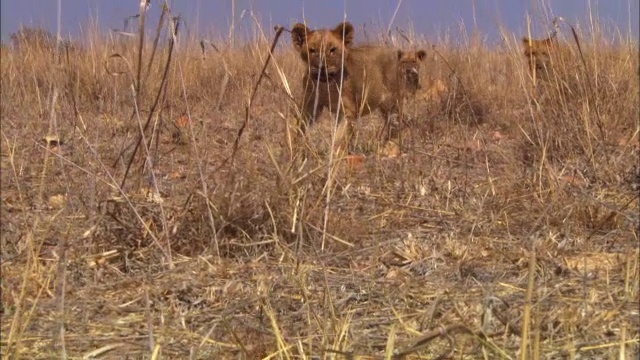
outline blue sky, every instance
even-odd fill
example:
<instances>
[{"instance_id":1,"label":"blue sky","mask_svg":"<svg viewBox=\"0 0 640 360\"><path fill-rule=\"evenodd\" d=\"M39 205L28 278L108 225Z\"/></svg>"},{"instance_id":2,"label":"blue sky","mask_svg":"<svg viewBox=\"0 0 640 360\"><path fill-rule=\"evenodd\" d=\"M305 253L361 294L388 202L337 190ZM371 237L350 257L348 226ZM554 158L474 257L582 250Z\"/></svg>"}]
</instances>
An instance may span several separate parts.
<instances>
[{"instance_id":1,"label":"blue sky","mask_svg":"<svg viewBox=\"0 0 640 360\"><path fill-rule=\"evenodd\" d=\"M590 15L599 20L608 34L618 31L625 37L630 34L638 40L639 24L639 0L401 0L399 9L393 25L405 30L412 29L429 40L436 40L448 33L454 40L460 38L460 23L464 25L469 32L475 25L491 42L500 39L499 32L500 25L518 37L526 32L526 19L527 13L534 18L534 35L545 35L549 25L546 14L562 16L573 24L579 24L583 30L588 31ZM388 27L399 0L236 0L236 34L252 34L255 22L249 15L249 9L257 17L268 32L275 24L289 25L304 20L312 27L332 26L341 21L346 10L348 20L359 28L364 24L371 32ZM122 28L124 17L136 14L139 0L62 0L62 35L78 36L92 22L96 22L101 29ZM190 31L201 37L224 37L228 32L232 16L232 0L169 0L173 12L182 15ZM55 34L57 19L57 0L1 0L0 6L2 40L6 41L21 25L43 26ZM152 7L149 14L151 21L158 18L161 8L159 0L152 0Z\"/></svg>"}]
</instances>

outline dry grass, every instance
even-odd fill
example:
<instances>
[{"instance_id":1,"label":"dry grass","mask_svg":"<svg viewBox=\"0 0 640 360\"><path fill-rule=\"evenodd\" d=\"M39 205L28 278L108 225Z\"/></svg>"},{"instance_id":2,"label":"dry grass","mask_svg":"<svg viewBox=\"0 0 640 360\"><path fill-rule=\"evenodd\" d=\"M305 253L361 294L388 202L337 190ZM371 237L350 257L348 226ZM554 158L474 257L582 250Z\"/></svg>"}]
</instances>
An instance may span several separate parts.
<instances>
[{"instance_id":1,"label":"dry grass","mask_svg":"<svg viewBox=\"0 0 640 360\"><path fill-rule=\"evenodd\" d=\"M231 154L250 96L268 54L270 39L240 45L208 47L203 55L196 40L181 42L167 65L169 46L158 47L153 63L147 68L153 49L150 40L143 49L140 93L136 93L138 41L93 33L84 47L72 48L56 62L50 48L37 46L3 49L1 65L2 160L2 357L13 358L103 357L170 358L436 358L635 358L640 340L638 240L639 134L638 44L615 46L597 37L583 45L586 68L576 54L558 68L559 77L533 90L517 36L495 50L478 43L468 47L439 43L424 67L425 93L409 105L411 130L404 133L405 156L379 159L375 137L383 123L376 115L360 120L358 142L365 162L338 163L328 172L330 121L328 115L311 131L305 163L290 142L295 113L287 88L296 96L303 66L286 41L280 43L250 109L251 115L233 158ZM126 175L136 141L148 120L145 136Z\"/></svg>"}]
</instances>

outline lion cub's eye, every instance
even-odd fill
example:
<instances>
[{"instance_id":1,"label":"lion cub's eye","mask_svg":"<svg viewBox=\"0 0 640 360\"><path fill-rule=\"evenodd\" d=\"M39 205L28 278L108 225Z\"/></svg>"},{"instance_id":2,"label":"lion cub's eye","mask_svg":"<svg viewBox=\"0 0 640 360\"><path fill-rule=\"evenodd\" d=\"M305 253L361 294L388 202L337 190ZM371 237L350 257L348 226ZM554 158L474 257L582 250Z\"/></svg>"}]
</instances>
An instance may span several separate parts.
<instances>
[{"instance_id":1,"label":"lion cub's eye","mask_svg":"<svg viewBox=\"0 0 640 360\"><path fill-rule=\"evenodd\" d=\"M331 47L329 51L330 51L330 54L336 54L334 53L338 50L337 49L334 45L334 47Z\"/></svg>"},{"instance_id":2,"label":"lion cub's eye","mask_svg":"<svg viewBox=\"0 0 640 360\"><path fill-rule=\"evenodd\" d=\"M309 48L309 53L311 54L315 54L317 53L317 49L315 48Z\"/></svg>"}]
</instances>

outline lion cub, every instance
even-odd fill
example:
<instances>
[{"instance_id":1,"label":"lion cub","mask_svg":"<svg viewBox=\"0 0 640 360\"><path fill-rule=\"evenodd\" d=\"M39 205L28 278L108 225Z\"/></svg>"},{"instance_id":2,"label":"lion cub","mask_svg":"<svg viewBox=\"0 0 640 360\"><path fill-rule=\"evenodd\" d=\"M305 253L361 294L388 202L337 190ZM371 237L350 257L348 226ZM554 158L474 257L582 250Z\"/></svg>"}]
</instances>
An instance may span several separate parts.
<instances>
[{"instance_id":1,"label":"lion cub","mask_svg":"<svg viewBox=\"0 0 640 360\"><path fill-rule=\"evenodd\" d=\"M402 50L397 50L398 63L396 73L397 82L404 96L413 95L421 88L420 80L419 76L420 72L420 63L425 59L427 54L424 50L410 51L406 52Z\"/></svg>"},{"instance_id":2,"label":"lion cub","mask_svg":"<svg viewBox=\"0 0 640 360\"><path fill-rule=\"evenodd\" d=\"M569 59L566 49L559 44L557 36L560 30L560 24L565 20L561 17L555 17L552 22L553 30L548 38L539 40L522 37L522 43L524 47L524 54L527 60L531 76L535 79L538 78L547 81L551 79L553 74L558 72L562 69L562 65L566 64Z\"/></svg>"},{"instance_id":3,"label":"lion cub","mask_svg":"<svg viewBox=\"0 0 640 360\"><path fill-rule=\"evenodd\" d=\"M344 22L331 29L310 30L306 25L299 23L294 26L291 31L293 45L307 65L307 71L303 77L302 126L303 131L318 118L325 107L344 118L339 127L337 136L339 140L346 140L346 144L341 144L345 151L352 142L353 122L360 117L379 109L387 121L391 115L397 114L403 97L414 94L419 87L418 64L425 56L424 51L409 53L399 53L390 49L374 46L353 47L354 28L350 23ZM342 107L337 106L342 99Z\"/></svg>"},{"instance_id":4,"label":"lion cub","mask_svg":"<svg viewBox=\"0 0 640 360\"><path fill-rule=\"evenodd\" d=\"M427 53L423 50L406 51L397 50L397 59L391 67L396 70L386 72L386 83L393 95L386 106L392 110L385 113L383 108L383 115L385 115L385 123L382 132L386 141L380 153L387 156L398 156L401 152L401 131L404 126L405 110L405 103L408 98L415 97L418 92L422 88L420 80L420 72L421 64L426 57Z\"/></svg>"},{"instance_id":5,"label":"lion cub","mask_svg":"<svg viewBox=\"0 0 640 360\"><path fill-rule=\"evenodd\" d=\"M540 40L530 39L527 37L522 37L522 43L524 47L524 54L527 59L531 76L546 80L549 80L552 69L552 53L556 52L558 47L558 42L555 34L554 34L548 38Z\"/></svg>"}]
</instances>

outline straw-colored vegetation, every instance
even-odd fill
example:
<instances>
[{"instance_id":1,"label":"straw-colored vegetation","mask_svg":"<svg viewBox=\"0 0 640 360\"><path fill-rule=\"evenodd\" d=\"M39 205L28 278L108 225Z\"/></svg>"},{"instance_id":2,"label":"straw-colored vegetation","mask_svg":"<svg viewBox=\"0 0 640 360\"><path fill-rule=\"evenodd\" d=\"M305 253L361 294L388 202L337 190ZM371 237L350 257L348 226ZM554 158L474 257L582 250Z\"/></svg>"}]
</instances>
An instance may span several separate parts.
<instances>
[{"instance_id":1,"label":"straw-colored vegetation","mask_svg":"<svg viewBox=\"0 0 640 360\"><path fill-rule=\"evenodd\" d=\"M2 316L0 352L3 358L194 358L281 358L374 359L378 358L533 359L631 359L638 355L640 270L638 262L639 112L638 44L634 40L614 42L596 33L582 35L582 56L569 33L557 38L573 56L563 56L548 79L533 84L519 34L505 35L503 45L491 48L478 41L430 44L408 35L411 45L399 35L388 47L430 49L421 69L422 90L405 106L408 119L403 135L403 156L386 158L376 155L382 118L377 113L359 120L355 148L365 157L333 158L329 150L334 117L326 113L310 131L306 145L293 142L301 80L305 67L284 33L268 62L274 33L262 28L265 37L233 46L178 36L178 43L119 36L94 32L81 41L57 47L38 38L15 37L13 45L1 51L1 196ZM161 40L172 27L162 23Z\"/></svg>"}]
</instances>

